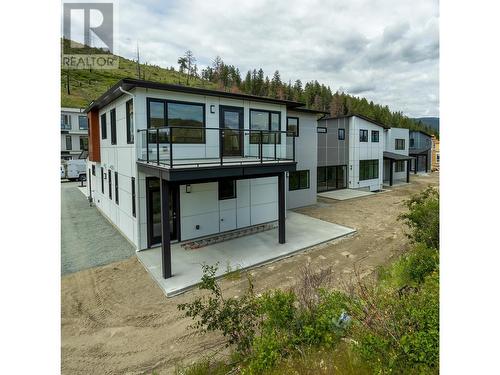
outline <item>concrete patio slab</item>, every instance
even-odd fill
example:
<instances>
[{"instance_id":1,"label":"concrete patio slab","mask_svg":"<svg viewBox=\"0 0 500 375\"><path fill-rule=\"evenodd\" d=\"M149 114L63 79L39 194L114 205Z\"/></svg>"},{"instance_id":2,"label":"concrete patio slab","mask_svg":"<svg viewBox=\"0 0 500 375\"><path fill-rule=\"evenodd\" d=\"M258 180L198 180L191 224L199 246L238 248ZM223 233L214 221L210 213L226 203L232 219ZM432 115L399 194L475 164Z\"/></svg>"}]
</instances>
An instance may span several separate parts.
<instances>
[{"instance_id":1,"label":"concrete patio slab","mask_svg":"<svg viewBox=\"0 0 500 375\"><path fill-rule=\"evenodd\" d=\"M162 279L161 268L161 247L141 251L137 253L138 258L143 265L167 296L171 297L186 291L199 283L202 275L201 264L213 265L219 261L218 277L230 270L243 269L260 265L290 256L298 252L319 244L357 232L353 229L331 223L294 212L288 210L286 222L287 243L278 245L278 228L191 250L185 250L178 244L173 244L171 248L172 254L172 267L173 277L166 279Z\"/></svg>"},{"instance_id":2,"label":"concrete patio slab","mask_svg":"<svg viewBox=\"0 0 500 375\"><path fill-rule=\"evenodd\" d=\"M351 189L340 189L342 190L337 190L319 193L318 196L328 198L330 199L341 200L341 201L351 199L362 197L375 194L375 193L367 191Z\"/></svg>"}]
</instances>

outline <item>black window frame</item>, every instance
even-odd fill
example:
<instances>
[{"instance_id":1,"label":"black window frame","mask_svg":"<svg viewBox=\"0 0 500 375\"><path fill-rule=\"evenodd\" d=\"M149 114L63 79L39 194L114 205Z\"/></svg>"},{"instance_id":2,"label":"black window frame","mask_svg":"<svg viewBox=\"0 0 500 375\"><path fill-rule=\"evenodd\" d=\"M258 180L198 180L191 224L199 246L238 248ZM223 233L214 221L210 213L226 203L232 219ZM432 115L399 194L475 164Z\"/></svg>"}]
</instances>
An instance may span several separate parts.
<instances>
[{"instance_id":1,"label":"black window frame","mask_svg":"<svg viewBox=\"0 0 500 375\"><path fill-rule=\"evenodd\" d=\"M107 174L108 182L108 195L110 200L112 200L112 178L111 171L112 170L108 169L108 176Z\"/></svg>"},{"instance_id":2,"label":"black window frame","mask_svg":"<svg viewBox=\"0 0 500 375\"><path fill-rule=\"evenodd\" d=\"M80 150L87 151L88 151L88 136L80 136L79 138L79 142ZM87 147L83 147L81 146L85 146L85 144L82 145L82 141L85 140L86 140L86 146Z\"/></svg>"},{"instance_id":3,"label":"black window frame","mask_svg":"<svg viewBox=\"0 0 500 375\"><path fill-rule=\"evenodd\" d=\"M125 103L126 107L125 113L126 115L126 138L127 144L134 144L134 118L133 120L134 112L135 108L134 107L133 99L130 99ZM132 111L133 112L129 113L130 109L130 105L132 105Z\"/></svg>"},{"instance_id":4,"label":"black window frame","mask_svg":"<svg viewBox=\"0 0 500 375\"><path fill-rule=\"evenodd\" d=\"M414 147L415 141L415 139L414 138L410 138L409 141L409 146L410 148Z\"/></svg>"},{"instance_id":5,"label":"black window frame","mask_svg":"<svg viewBox=\"0 0 500 375\"><path fill-rule=\"evenodd\" d=\"M151 127L151 119L150 104L151 102L162 103L163 105L163 120L164 124L162 127L169 127L168 108L168 104L174 104L189 105L198 106L202 108L203 118L203 122L202 127L205 129L201 130L201 141L197 142L181 142L175 139L175 134L174 134L174 138L172 141L173 144L206 144L206 107L205 103L182 101L175 100L154 98L149 97L146 99L147 123L147 129L155 129L155 127ZM161 133L160 138L160 142L169 142L169 137L165 133ZM155 135L151 133L151 138L150 142L155 142ZM176 129L172 129L171 132L174 133Z\"/></svg>"},{"instance_id":6,"label":"black window frame","mask_svg":"<svg viewBox=\"0 0 500 375\"><path fill-rule=\"evenodd\" d=\"M96 171L95 166L93 163L91 167L92 173L93 174L91 175L96 176Z\"/></svg>"},{"instance_id":7,"label":"black window frame","mask_svg":"<svg viewBox=\"0 0 500 375\"><path fill-rule=\"evenodd\" d=\"M379 178L379 159L369 159L365 160L360 160L359 163L359 181L363 181L377 179ZM368 165L364 167L362 167L362 163L367 163ZM366 173L365 169L366 168L368 173Z\"/></svg>"},{"instance_id":8,"label":"black window frame","mask_svg":"<svg viewBox=\"0 0 500 375\"><path fill-rule=\"evenodd\" d=\"M136 217L136 194L135 181L135 177L131 177L131 187L132 211L132 216L135 217Z\"/></svg>"},{"instance_id":9,"label":"black window frame","mask_svg":"<svg viewBox=\"0 0 500 375\"><path fill-rule=\"evenodd\" d=\"M71 115L62 113L61 116L61 128L64 130L72 130L72 128ZM68 122L65 121L65 119L68 119Z\"/></svg>"},{"instance_id":10,"label":"black window frame","mask_svg":"<svg viewBox=\"0 0 500 375\"><path fill-rule=\"evenodd\" d=\"M395 150L405 150L406 147L405 143L405 139L397 138L395 138ZM398 141L400 141L399 143L402 143L402 148L398 146Z\"/></svg>"},{"instance_id":11,"label":"black window frame","mask_svg":"<svg viewBox=\"0 0 500 375\"><path fill-rule=\"evenodd\" d=\"M101 177L101 190L103 195L105 194L104 175L104 168L102 167L100 167Z\"/></svg>"},{"instance_id":12,"label":"black window frame","mask_svg":"<svg viewBox=\"0 0 500 375\"><path fill-rule=\"evenodd\" d=\"M254 108L250 108L249 113L249 130L256 130L250 132L250 136L249 143L252 144L260 144L260 135L259 130L266 131L265 129L252 129L252 112L261 112L268 113L268 128L267 131L269 132L263 135L262 144L274 144L274 138L269 135L274 134L275 138L277 135L276 144L281 144L281 133L269 133L274 130L271 129L272 123L272 114L278 114L278 119L279 127L277 131L281 131L281 112L279 111L266 110Z\"/></svg>"},{"instance_id":13,"label":"black window frame","mask_svg":"<svg viewBox=\"0 0 500 375\"><path fill-rule=\"evenodd\" d=\"M397 160L395 163L395 172L399 173L400 172L405 172L405 166L406 162L403 160Z\"/></svg>"},{"instance_id":14,"label":"black window frame","mask_svg":"<svg viewBox=\"0 0 500 375\"><path fill-rule=\"evenodd\" d=\"M310 188L310 170L298 170L294 171L290 171L289 174L289 183L288 190L291 191L302 190L306 190ZM296 187L292 187L292 175L296 175L294 174L298 174L298 184ZM305 176L305 184L303 184L304 180L303 179Z\"/></svg>"},{"instance_id":15,"label":"black window frame","mask_svg":"<svg viewBox=\"0 0 500 375\"><path fill-rule=\"evenodd\" d=\"M322 134L326 134L327 132L327 127L317 127L317 133Z\"/></svg>"},{"instance_id":16,"label":"black window frame","mask_svg":"<svg viewBox=\"0 0 500 375\"><path fill-rule=\"evenodd\" d=\"M116 108L114 108L110 110L110 125L111 141L111 145L116 145L117 143L116 123Z\"/></svg>"},{"instance_id":17,"label":"black window frame","mask_svg":"<svg viewBox=\"0 0 500 375\"><path fill-rule=\"evenodd\" d=\"M359 134L359 142L368 142L368 130L366 129L360 129Z\"/></svg>"},{"instance_id":18,"label":"black window frame","mask_svg":"<svg viewBox=\"0 0 500 375\"><path fill-rule=\"evenodd\" d=\"M70 135L66 135L65 141L66 145L66 150L70 151L73 150L72 143L72 136ZM68 143L69 144L69 148L68 145ZM69 139L69 143L68 142Z\"/></svg>"},{"instance_id":19,"label":"black window frame","mask_svg":"<svg viewBox=\"0 0 500 375\"><path fill-rule=\"evenodd\" d=\"M228 179L218 180L218 199L219 201L224 200L234 199L237 197L236 186L236 180ZM223 193L224 193L221 185L225 183L232 183L233 185L232 190L232 194L230 195L224 196Z\"/></svg>"},{"instance_id":20,"label":"black window frame","mask_svg":"<svg viewBox=\"0 0 500 375\"><path fill-rule=\"evenodd\" d=\"M115 202L118 206L119 204L119 191L118 176L118 172L116 171L114 172L115 182Z\"/></svg>"},{"instance_id":21,"label":"black window frame","mask_svg":"<svg viewBox=\"0 0 500 375\"><path fill-rule=\"evenodd\" d=\"M299 117L293 116L287 116L287 135L288 137L292 136L288 134L295 134L295 137L299 137L299 132L300 122ZM297 131L290 130L289 127L289 119L294 119L297 121L296 130Z\"/></svg>"},{"instance_id":22,"label":"black window frame","mask_svg":"<svg viewBox=\"0 0 500 375\"><path fill-rule=\"evenodd\" d=\"M78 124L79 130L88 130L88 120L87 116L85 116L79 115L78 118ZM81 126L81 122L80 122L83 117L85 120L85 126L83 129Z\"/></svg>"},{"instance_id":23,"label":"black window frame","mask_svg":"<svg viewBox=\"0 0 500 375\"><path fill-rule=\"evenodd\" d=\"M377 130L371 130L371 142L374 143L379 143L380 136L380 132Z\"/></svg>"},{"instance_id":24,"label":"black window frame","mask_svg":"<svg viewBox=\"0 0 500 375\"><path fill-rule=\"evenodd\" d=\"M106 112L102 114L101 114L100 118L101 132L101 138L102 140L107 139L107 119Z\"/></svg>"},{"instance_id":25,"label":"black window frame","mask_svg":"<svg viewBox=\"0 0 500 375\"><path fill-rule=\"evenodd\" d=\"M345 128L338 128L338 140L345 140Z\"/></svg>"}]
</instances>

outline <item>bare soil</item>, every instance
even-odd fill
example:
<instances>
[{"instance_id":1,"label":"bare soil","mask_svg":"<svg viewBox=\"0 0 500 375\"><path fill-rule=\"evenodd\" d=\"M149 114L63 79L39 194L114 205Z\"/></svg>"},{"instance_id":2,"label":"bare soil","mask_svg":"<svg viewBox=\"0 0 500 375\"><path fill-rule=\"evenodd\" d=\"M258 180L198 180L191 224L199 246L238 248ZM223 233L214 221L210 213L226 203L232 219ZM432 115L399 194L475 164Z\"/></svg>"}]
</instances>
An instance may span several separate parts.
<instances>
[{"instance_id":1,"label":"bare soil","mask_svg":"<svg viewBox=\"0 0 500 375\"><path fill-rule=\"evenodd\" d=\"M172 374L179 363L188 364L213 351L221 348L222 338L216 334L197 335L187 328L191 322L177 310L177 305L191 300L201 291L193 290L176 297L167 299L135 257L126 260L78 272L62 277L61 281L62 325L62 374ZM308 262L319 269L331 266L336 276L342 278L351 276L355 267L365 274L389 262L391 258L408 249L410 245L401 222L396 219L404 209L402 202L412 194L439 183L439 174L433 173L429 176L411 176L411 184L394 187L389 191L351 200L341 201L319 198L317 204L296 211L324 220L354 228L359 232L352 236L338 241L317 246L295 256L252 270L256 292L261 292L268 289L291 287L297 280L302 266ZM246 278L222 280L222 287L228 295L242 295L246 286Z\"/></svg>"}]
</instances>

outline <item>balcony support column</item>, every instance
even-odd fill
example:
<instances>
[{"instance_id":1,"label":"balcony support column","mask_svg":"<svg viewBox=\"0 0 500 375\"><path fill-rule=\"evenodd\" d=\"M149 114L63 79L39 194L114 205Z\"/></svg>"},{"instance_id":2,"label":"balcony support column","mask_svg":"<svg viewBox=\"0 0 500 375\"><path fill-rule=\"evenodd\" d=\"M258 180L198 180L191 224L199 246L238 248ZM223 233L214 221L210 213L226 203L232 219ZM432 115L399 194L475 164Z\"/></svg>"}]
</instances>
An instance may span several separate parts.
<instances>
[{"instance_id":1,"label":"balcony support column","mask_svg":"<svg viewBox=\"0 0 500 375\"><path fill-rule=\"evenodd\" d=\"M172 277L171 262L171 254L170 231L170 210L169 203L170 205L169 193L170 187L167 181L160 177L160 185L161 207L161 226L162 240L161 255L162 275L164 279Z\"/></svg>"},{"instance_id":2,"label":"balcony support column","mask_svg":"<svg viewBox=\"0 0 500 375\"><path fill-rule=\"evenodd\" d=\"M278 225L279 243L284 245L285 241L285 209L286 211L285 204L285 177L284 173L279 173L278 176Z\"/></svg>"}]
</instances>

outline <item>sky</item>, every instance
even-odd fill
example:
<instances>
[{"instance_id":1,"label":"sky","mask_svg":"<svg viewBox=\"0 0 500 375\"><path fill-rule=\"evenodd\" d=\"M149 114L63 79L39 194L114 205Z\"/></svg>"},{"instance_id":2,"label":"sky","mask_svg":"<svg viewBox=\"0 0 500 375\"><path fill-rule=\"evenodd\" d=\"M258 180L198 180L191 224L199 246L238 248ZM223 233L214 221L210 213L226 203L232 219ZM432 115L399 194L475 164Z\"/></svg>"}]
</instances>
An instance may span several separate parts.
<instances>
[{"instance_id":1,"label":"sky","mask_svg":"<svg viewBox=\"0 0 500 375\"><path fill-rule=\"evenodd\" d=\"M302 0L274 1L149 0L143 1L119 0L119 54L132 59L135 55L138 42L142 61L165 67L178 67L177 60L188 49L192 50L200 68L210 64L217 55L221 56L225 63L237 66L244 76L249 69L261 68L270 78L277 69L283 81L299 79L304 83L313 79L330 86L333 91L340 90L388 106L393 110L403 111L409 117L439 116L439 3L432 0Z\"/></svg>"}]
</instances>

